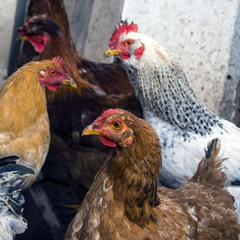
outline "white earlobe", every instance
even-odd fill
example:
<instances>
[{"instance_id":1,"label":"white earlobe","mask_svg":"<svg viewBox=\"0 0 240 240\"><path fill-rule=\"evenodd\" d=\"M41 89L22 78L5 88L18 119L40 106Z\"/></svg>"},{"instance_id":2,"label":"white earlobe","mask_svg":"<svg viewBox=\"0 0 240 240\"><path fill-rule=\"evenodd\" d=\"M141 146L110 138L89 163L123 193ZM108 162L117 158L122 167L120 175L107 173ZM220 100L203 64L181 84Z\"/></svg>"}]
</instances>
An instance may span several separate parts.
<instances>
[{"instance_id":1,"label":"white earlobe","mask_svg":"<svg viewBox=\"0 0 240 240\"><path fill-rule=\"evenodd\" d=\"M42 70L41 69L40 74L41 76L46 77L46 72Z\"/></svg>"}]
</instances>

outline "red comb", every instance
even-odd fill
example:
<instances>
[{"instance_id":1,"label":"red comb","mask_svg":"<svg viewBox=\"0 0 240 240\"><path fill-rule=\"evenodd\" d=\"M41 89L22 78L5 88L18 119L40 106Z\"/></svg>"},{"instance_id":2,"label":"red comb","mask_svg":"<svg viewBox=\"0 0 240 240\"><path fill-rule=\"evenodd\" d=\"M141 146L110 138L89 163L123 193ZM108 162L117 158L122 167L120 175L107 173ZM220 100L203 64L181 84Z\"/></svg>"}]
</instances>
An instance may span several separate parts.
<instances>
[{"instance_id":1,"label":"red comb","mask_svg":"<svg viewBox=\"0 0 240 240\"><path fill-rule=\"evenodd\" d=\"M36 16L32 18L22 26L18 28L19 33L21 31L27 30L30 24L35 21L39 19L39 16Z\"/></svg>"},{"instance_id":2,"label":"red comb","mask_svg":"<svg viewBox=\"0 0 240 240\"><path fill-rule=\"evenodd\" d=\"M29 25L33 22L34 22L39 19L39 16L34 16L36 17L31 18L29 21L24 24L24 26L28 26Z\"/></svg>"},{"instance_id":3,"label":"red comb","mask_svg":"<svg viewBox=\"0 0 240 240\"><path fill-rule=\"evenodd\" d=\"M32 18L26 23L29 24L30 24L30 23L35 21L40 18L38 17L40 16L36 16Z\"/></svg>"},{"instance_id":4,"label":"red comb","mask_svg":"<svg viewBox=\"0 0 240 240\"><path fill-rule=\"evenodd\" d=\"M95 123L102 120L107 117L118 111L118 109L110 109L103 111L102 115L98 117L95 121Z\"/></svg>"},{"instance_id":5,"label":"red comb","mask_svg":"<svg viewBox=\"0 0 240 240\"><path fill-rule=\"evenodd\" d=\"M70 76L71 76L69 72L69 70L63 59L60 57L55 57L52 59L52 63L53 62L58 65L59 65L59 67L63 69L64 72Z\"/></svg>"},{"instance_id":6,"label":"red comb","mask_svg":"<svg viewBox=\"0 0 240 240\"><path fill-rule=\"evenodd\" d=\"M115 29L109 42L109 47L112 48L118 43L119 38L122 33L126 32L126 34L132 31L132 32L136 32L138 31L138 27L136 23L135 25L133 22L130 24L129 25L127 21L122 21L122 22L118 24L118 29L116 26Z\"/></svg>"}]
</instances>

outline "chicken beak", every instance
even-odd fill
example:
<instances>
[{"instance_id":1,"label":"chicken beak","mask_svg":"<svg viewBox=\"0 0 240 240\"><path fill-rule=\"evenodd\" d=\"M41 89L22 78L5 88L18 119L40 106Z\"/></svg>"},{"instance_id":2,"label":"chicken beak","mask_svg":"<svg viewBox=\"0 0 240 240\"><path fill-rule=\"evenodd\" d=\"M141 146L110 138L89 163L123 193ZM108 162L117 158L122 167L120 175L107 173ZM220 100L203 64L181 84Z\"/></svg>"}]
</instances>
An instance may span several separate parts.
<instances>
[{"instance_id":1,"label":"chicken beak","mask_svg":"<svg viewBox=\"0 0 240 240\"><path fill-rule=\"evenodd\" d=\"M68 78L68 79L63 81L64 86L65 85L72 86L73 88L77 88L77 84L76 83L72 78Z\"/></svg>"},{"instance_id":2,"label":"chicken beak","mask_svg":"<svg viewBox=\"0 0 240 240\"><path fill-rule=\"evenodd\" d=\"M119 53L123 52L123 51L119 49L117 50L110 50L110 49L106 51L104 55L105 57L109 57L113 55L119 55Z\"/></svg>"},{"instance_id":3,"label":"chicken beak","mask_svg":"<svg viewBox=\"0 0 240 240\"><path fill-rule=\"evenodd\" d=\"M84 129L82 133L82 137L84 135L100 135L100 132L95 130L96 124L92 124L90 125L85 128Z\"/></svg>"},{"instance_id":4,"label":"chicken beak","mask_svg":"<svg viewBox=\"0 0 240 240\"><path fill-rule=\"evenodd\" d=\"M28 36L18 36L16 40L18 41L19 40L25 40L23 41L28 40Z\"/></svg>"}]
</instances>

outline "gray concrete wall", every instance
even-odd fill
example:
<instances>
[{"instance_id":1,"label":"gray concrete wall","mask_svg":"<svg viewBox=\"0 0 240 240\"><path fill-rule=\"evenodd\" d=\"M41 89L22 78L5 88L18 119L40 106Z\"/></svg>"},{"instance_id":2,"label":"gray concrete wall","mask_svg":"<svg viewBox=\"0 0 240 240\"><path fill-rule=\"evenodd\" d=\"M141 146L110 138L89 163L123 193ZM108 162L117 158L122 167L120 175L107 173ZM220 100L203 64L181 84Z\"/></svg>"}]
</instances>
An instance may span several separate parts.
<instances>
[{"instance_id":1,"label":"gray concrete wall","mask_svg":"<svg viewBox=\"0 0 240 240\"><path fill-rule=\"evenodd\" d=\"M0 30L1 38L0 36L1 41L0 48L0 79L5 79L7 75L8 61L9 54L10 50L10 46L12 35L13 28L14 24L14 20L13 16L9 14L9 12L14 14L16 10L16 1L13 1L9 0L7 1L1 2L0 7L0 20L1 18L0 25ZM14 2L11 5L10 2Z\"/></svg>"},{"instance_id":2,"label":"gray concrete wall","mask_svg":"<svg viewBox=\"0 0 240 240\"><path fill-rule=\"evenodd\" d=\"M215 112L228 119L232 119L234 112L234 99L236 86L239 81L240 43L240 37L239 33L240 29L239 0L214 0L210 1L202 0L182 0L178 1L160 0L125 0L122 13L122 18L137 23L139 27L139 32L146 34L156 39L164 46L171 50L180 61L194 90L203 103Z\"/></svg>"},{"instance_id":3,"label":"gray concrete wall","mask_svg":"<svg viewBox=\"0 0 240 240\"><path fill-rule=\"evenodd\" d=\"M12 63L14 58L16 59L17 54L20 46L20 42L16 42L16 28L20 26L23 22L24 12L25 10L26 0L4 0L6 1L1 1L0 6L0 37L1 41L0 48L0 88L2 85L4 80L8 78L8 72L12 70L10 69L13 65Z\"/></svg>"},{"instance_id":4,"label":"gray concrete wall","mask_svg":"<svg viewBox=\"0 0 240 240\"><path fill-rule=\"evenodd\" d=\"M104 58L104 53L108 46L108 40L112 33L115 24L119 21L123 3L123 0L87 0L89 1L81 0L66 0L64 1L69 18L70 25L71 29L71 33L77 49L80 54L86 58L93 61L104 62L109 62L112 60Z\"/></svg>"},{"instance_id":5,"label":"gray concrete wall","mask_svg":"<svg viewBox=\"0 0 240 240\"><path fill-rule=\"evenodd\" d=\"M95 61L108 62L109 59L104 58L104 53L108 46L108 41L113 31L116 22L118 22L120 18L120 14L122 7L123 0L100 0L102 1L95 0L93 6L89 23L87 37L85 41L85 46L84 51L82 55L89 59Z\"/></svg>"},{"instance_id":6,"label":"gray concrete wall","mask_svg":"<svg viewBox=\"0 0 240 240\"><path fill-rule=\"evenodd\" d=\"M24 23L25 8L27 4L27 0L6 0L0 2L0 37L1 41L0 48L0 88L9 75L13 70L15 66L15 61L17 57L21 42L16 40L17 36L16 29Z\"/></svg>"}]
</instances>

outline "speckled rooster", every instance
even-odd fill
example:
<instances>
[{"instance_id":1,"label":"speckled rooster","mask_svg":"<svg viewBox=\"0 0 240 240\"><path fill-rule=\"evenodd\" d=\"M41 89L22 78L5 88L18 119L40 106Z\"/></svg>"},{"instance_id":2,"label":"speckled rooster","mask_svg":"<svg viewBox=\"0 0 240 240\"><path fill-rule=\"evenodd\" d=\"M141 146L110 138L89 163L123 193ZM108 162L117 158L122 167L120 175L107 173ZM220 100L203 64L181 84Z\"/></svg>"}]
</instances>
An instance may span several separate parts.
<instances>
[{"instance_id":1,"label":"speckled rooster","mask_svg":"<svg viewBox=\"0 0 240 240\"><path fill-rule=\"evenodd\" d=\"M105 52L106 56L116 55L122 60L122 64L127 71L132 85L134 86L137 97L139 98L144 112L144 117L153 127L156 131L160 139L162 147L163 163L163 168L161 174L161 181L171 187L177 187L186 182L195 172L202 155L202 150L211 138L220 138L222 143L222 152L228 159L223 164L223 169L227 176L228 183L233 182L240 179L240 130L234 124L219 117L199 102L190 86L185 74L177 59L165 48L148 36L138 33L138 26L133 23L129 24L125 21L120 24L115 30L110 40L109 45L110 49Z\"/></svg>"},{"instance_id":2,"label":"speckled rooster","mask_svg":"<svg viewBox=\"0 0 240 240\"><path fill-rule=\"evenodd\" d=\"M78 212L69 226L65 238L67 240L87 239L122 240L155 240L163 239L167 240L178 239L238 239L239 227L233 205L233 198L224 187L226 176L221 170L221 165L224 160L219 156L220 146L218 139L210 141L204 157L201 161L196 172L189 182L178 189L173 190L158 186L161 164L161 149L159 139L156 133L149 123L122 109L108 109L89 126L84 129L83 135L99 135L101 142L105 145L112 147L105 164L96 176L93 183Z\"/></svg>"}]
</instances>

